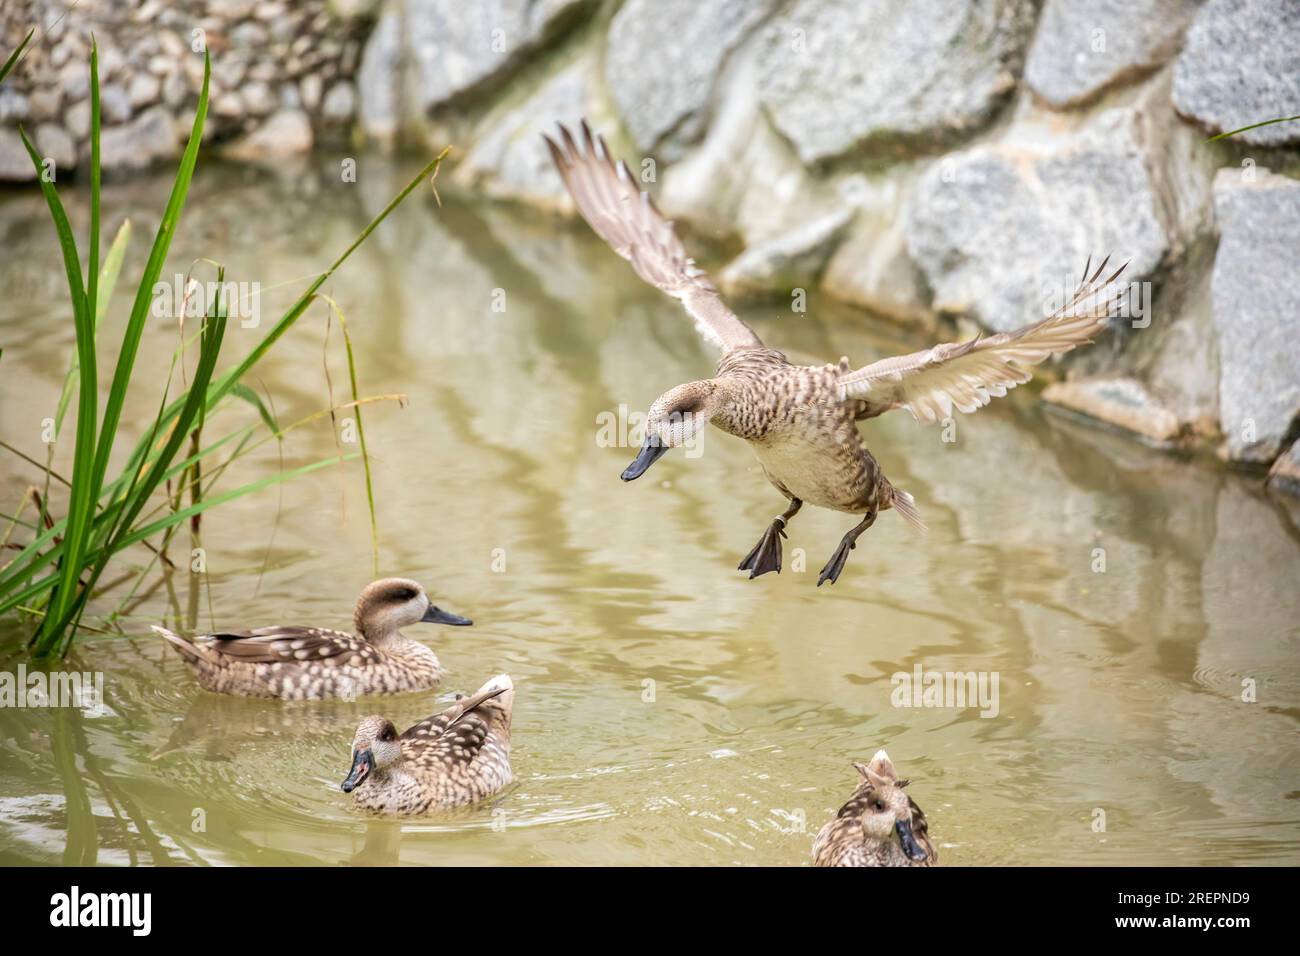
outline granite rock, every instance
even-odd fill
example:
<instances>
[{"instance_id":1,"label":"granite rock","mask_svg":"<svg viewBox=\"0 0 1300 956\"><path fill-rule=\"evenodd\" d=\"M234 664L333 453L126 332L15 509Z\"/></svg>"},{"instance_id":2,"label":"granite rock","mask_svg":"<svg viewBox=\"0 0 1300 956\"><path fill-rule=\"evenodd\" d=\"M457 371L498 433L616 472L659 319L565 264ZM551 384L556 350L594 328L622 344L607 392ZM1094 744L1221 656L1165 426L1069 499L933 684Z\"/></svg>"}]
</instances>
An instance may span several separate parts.
<instances>
[{"instance_id":1,"label":"granite rock","mask_svg":"<svg viewBox=\"0 0 1300 956\"><path fill-rule=\"evenodd\" d=\"M1173 103L1178 112L1216 133L1238 129L1262 121L1300 115L1300 4L1292 0L1210 0L1200 10L1188 32L1174 71ZM1275 146L1300 142L1300 120L1261 127L1237 134L1236 139L1252 145Z\"/></svg>"},{"instance_id":2,"label":"granite rock","mask_svg":"<svg viewBox=\"0 0 1300 956\"><path fill-rule=\"evenodd\" d=\"M765 29L759 91L773 122L807 164L815 164L862 150L887 153L946 145L987 124L1016 84L1033 19L1034 3L1023 0L917 0L903 5L886 0L796 0Z\"/></svg>"},{"instance_id":3,"label":"granite rock","mask_svg":"<svg viewBox=\"0 0 1300 956\"><path fill-rule=\"evenodd\" d=\"M1220 239L1211 279L1213 317L1220 357L1219 399L1225 456L1234 461L1268 463L1280 452L1300 409L1300 349L1297 345L1296 317L1300 315L1300 285L1296 281L1297 252L1300 248L1300 181L1252 168L1248 177L1241 169L1226 168L1214 180L1214 204Z\"/></svg>"}]
</instances>

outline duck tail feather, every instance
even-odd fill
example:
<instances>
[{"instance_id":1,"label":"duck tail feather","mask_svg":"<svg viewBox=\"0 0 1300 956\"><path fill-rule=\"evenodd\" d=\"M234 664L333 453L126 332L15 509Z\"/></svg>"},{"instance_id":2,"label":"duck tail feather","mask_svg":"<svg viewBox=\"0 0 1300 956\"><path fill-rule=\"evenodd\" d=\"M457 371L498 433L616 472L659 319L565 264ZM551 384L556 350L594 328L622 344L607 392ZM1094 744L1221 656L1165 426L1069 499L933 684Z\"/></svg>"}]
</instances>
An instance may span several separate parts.
<instances>
[{"instance_id":1,"label":"duck tail feather","mask_svg":"<svg viewBox=\"0 0 1300 956\"><path fill-rule=\"evenodd\" d=\"M512 680L508 675L503 674L495 677L482 687L472 696L459 699L448 712L453 715L448 727L455 723L472 711L481 708L485 710L500 710L509 714L512 708L514 696L514 688Z\"/></svg>"},{"instance_id":2,"label":"duck tail feather","mask_svg":"<svg viewBox=\"0 0 1300 956\"><path fill-rule=\"evenodd\" d=\"M200 657L195 646L184 638L177 634L163 627L156 625L151 625L151 629L175 646L178 650L187 660L198 661Z\"/></svg>"},{"instance_id":3,"label":"duck tail feather","mask_svg":"<svg viewBox=\"0 0 1300 956\"><path fill-rule=\"evenodd\" d=\"M922 518L912 495L907 492L893 487L892 492L892 506L900 515L918 534L923 535L928 534L928 528Z\"/></svg>"}]
</instances>

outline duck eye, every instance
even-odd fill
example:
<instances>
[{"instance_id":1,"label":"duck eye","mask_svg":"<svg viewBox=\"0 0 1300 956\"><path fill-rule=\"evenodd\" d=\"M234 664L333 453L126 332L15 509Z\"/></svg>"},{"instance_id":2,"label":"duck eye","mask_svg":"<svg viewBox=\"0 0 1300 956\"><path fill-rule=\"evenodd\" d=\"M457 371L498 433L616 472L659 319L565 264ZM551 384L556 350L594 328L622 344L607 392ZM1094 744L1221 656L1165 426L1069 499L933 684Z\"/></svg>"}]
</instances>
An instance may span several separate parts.
<instances>
[{"instance_id":1,"label":"duck eye","mask_svg":"<svg viewBox=\"0 0 1300 956\"><path fill-rule=\"evenodd\" d=\"M875 810L880 811L884 811L884 805L880 800L876 800L873 805Z\"/></svg>"},{"instance_id":2,"label":"duck eye","mask_svg":"<svg viewBox=\"0 0 1300 956\"><path fill-rule=\"evenodd\" d=\"M406 602L412 600L416 597L416 593L413 589L407 588L403 588L396 591L393 596L395 601Z\"/></svg>"}]
</instances>

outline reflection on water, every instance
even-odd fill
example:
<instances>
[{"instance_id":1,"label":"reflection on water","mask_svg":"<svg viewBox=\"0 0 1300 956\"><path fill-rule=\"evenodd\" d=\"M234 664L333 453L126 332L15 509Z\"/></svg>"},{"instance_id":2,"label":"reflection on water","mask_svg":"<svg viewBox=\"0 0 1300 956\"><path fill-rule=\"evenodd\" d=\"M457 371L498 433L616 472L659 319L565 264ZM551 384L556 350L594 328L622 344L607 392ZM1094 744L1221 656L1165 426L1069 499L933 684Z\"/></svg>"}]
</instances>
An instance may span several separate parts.
<instances>
[{"instance_id":1,"label":"reflection on water","mask_svg":"<svg viewBox=\"0 0 1300 956\"><path fill-rule=\"evenodd\" d=\"M0 709L0 861L97 863L804 864L815 832L854 787L851 764L883 744L912 784L948 864L1300 862L1298 541L1292 519L1248 478L1160 454L1043 409L1025 389L960 423L953 444L899 414L865 424L864 434L893 481L915 494L933 531L921 540L887 514L864 538L840 584L815 589L816 573L852 520L807 508L792 525L786 561L813 569L750 581L733 569L781 503L743 444L713 431L696 461L670 454L646 482L619 482L629 449L596 446L597 415L644 407L667 386L709 374L714 358L673 304L644 286L584 228L449 197L440 213L426 195L400 210L330 284L354 338L363 392L406 392L409 404L370 406L365 422L375 461L382 571L420 577L438 600L476 620L474 629L418 629L452 671L442 697L506 670L516 678L515 784L488 803L450 815L397 824L358 818L339 789L357 719L378 711L407 726L439 707L435 695L284 705L200 693L177 657L147 630L163 617L203 628L277 622L343 626L372 566L361 471L339 468L223 506L204 521L205 583L182 570L142 586L118 623L127 637L86 635L68 666L106 674L107 712ZM225 262L230 280L261 282L263 329L396 191L408 169L363 159L357 184L340 184L330 165L283 174L208 166L200 172L171 260L180 271L200 254ZM40 456L40 426L55 404L73 339L51 230L40 197L30 191L0 195L0 436ZM760 304L743 312L768 341L800 357L869 359L922 344L816 298L807 316ZM276 346L255 381L285 422L326 407L323 306ZM1000 712L892 706L892 673L997 672ZM140 179L107 190L106 234L131 215L137 236L124 276L139 268L167 182ZM231 468L223 487L334 454L335 436L324 423ZM157 319L142 346L139 382L160 381L177 329ZM156 411L157 391L143 387L128 407L119 454ZM28 623L0 622L3 669L15 670ZM0 457L5 512L33 476ZM261 329L230 328L227 360L251 347ZM347 375L335 329L328 359L336 396ZM105 614L128 597L130 579L96 601ZM252 414L233 406L208 427L231 428ZM119 291L108 325L120 328L128 294ZM72 194L73 220L85 232L85 198ZM100 363L116 359L109 332Z\"/></svg>"}]
</instances>

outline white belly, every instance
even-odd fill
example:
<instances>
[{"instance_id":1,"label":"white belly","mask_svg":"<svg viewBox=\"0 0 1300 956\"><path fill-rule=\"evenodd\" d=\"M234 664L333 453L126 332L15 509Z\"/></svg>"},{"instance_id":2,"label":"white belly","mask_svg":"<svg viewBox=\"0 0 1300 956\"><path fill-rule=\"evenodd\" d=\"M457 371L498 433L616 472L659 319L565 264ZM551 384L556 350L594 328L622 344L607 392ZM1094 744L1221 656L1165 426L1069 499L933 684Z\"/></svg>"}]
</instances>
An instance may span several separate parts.
<instances>
[{"instance_id":1,"label":"white belly","mask_svg":"<svg viewBox=\"0 0 1300 956\"><path fill-rule=\"evenodd\" d=\"M845 473L843 461L837 456L827 454L825 449L808 442L789 440L771 444L751 443L756 455L768 478L776 487L808 504L835 510L848 510L847 506L856 495L850 484L854 476Z\"/></svg>"}]
</instances>

